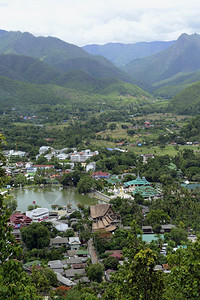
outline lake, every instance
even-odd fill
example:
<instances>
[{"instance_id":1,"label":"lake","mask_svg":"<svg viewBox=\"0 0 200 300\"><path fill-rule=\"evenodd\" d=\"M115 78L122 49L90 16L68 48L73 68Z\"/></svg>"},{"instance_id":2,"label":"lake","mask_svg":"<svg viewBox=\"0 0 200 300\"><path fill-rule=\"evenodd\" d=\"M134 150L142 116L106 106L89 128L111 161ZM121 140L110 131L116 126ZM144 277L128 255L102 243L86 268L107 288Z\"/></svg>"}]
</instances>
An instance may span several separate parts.
<instances>
[{"instance_id":1,"label":"lake","mask_svg":"<svg viewBox=\"0 0 200 300\"><path fill-rule=\"evenodd\" d=\"M71 204L71 208L76 208L79 203L87 206L92 205L98 203L98 199L93 198L87 195L83 195L78 193L76 188L68 187L69 188L57 187L33 187L29 188L14 190L9 194L13 195L18 202L18 206L17 209L23 211L23 212L27 210L27 207L35 202L37 205L51 209L51 205L67 206L67 204Z\"/></svg>"}]
</instances>

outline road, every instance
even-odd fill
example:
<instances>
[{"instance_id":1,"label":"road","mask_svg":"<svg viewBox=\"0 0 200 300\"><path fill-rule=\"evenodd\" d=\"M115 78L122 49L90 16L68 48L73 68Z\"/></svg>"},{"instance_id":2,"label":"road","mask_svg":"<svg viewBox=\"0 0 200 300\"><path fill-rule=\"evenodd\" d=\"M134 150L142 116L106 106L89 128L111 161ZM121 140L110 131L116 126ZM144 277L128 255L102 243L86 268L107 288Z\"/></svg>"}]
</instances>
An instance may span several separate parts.
<instances>
[{"instance_id":1,"label":"road","mask_svg":"<svg viewBox=\"0 0 200 300\"><path fill-rule=\"evenodd\" d=\"M88 242L88 249L91 259L92 264L96 264L98 263L98 259L95 248L93 245L93 239L90 239Z\"/></svg>"}]
</instances>

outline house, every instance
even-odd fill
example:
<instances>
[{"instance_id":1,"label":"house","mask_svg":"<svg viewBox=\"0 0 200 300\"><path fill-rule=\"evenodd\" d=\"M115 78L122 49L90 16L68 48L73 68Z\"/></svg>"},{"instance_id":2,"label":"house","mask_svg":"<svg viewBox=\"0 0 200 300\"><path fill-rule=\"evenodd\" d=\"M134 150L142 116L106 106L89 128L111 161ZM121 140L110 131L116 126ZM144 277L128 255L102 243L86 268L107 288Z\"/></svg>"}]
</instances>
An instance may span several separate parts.
<instances>
[{"instance_id":1,"label":"house","mask_svg":"<svg viewBox=\"0 0 200 300\"><path fill-rule=\"evenodd\" d=\"M50 241L50 247L60 248L62 246L68 246L68 238L65 238L57 237L55 238L51 238Z\"/></svg>"},{"instance_id":2,"label":"house","mask_svg":"<svg viewBox=\"0 0 200 300\"><path fill-rule=\"evenodd\" d=\"M63 284L61 285L64 285L68 287L71 287L77 284L73 282L60 274L61 273L55 272L56 276L57 276L57 280L61 283Z\"/></svg>"},{"instance_id":3,"label":"house","mask_svg":"<svg viewBox=\"0 0 200 300\"><path fill-rule=\"evenodd\" d=\"M172 224L163 224L165 225L161 225L161 233L169 233L170 232L172 228L176 228L176 226Z\"/></svg>"},{"instance_id":4,"label":"house","mask_svg":"<svg viewBox=\"0 0 200 300\"><path fill-rule=\"evenodd\" d=\"M53 261L49 261L48 263L48 267L49 267L55 272L59 273L63 273L63 265L61 261L59 260L55 260Z\"/></svg>"},{"instance_id":5,"label":"house","mask_svg":"<svg viewBox=\"0 0 200 300\"><path fill-rule=\"evenodd\" d=\"M96 179L103 178L109 178L110 176L110 174L106 172L98 171L100 172L94 172L92 175L92 177Z\"/></svg>"},{"instance_id":6,"label":"house","mask_svg":"<svg viewBox=\"0 0 200 300\"><path fill-rule=\"evenodd\" d=\"M149 234L153 233L153 229L152 226L142 226L142 230L144 234L151 233Z\"/></svg>"},{"instance_id":7,"label":"house","mask_svg":"<svg viewBox=\"0 0 200 300\"><path fill-rule=\"evenodd\" d=\"M74 283L78 284L79 282L83 283L87 283L85 284L90 283L90 281L88 277L84 276L79 279L74 280Z\"/></svg>"},{"instance_id":8,"label":"house","mask_svg":"<svg viewBox=\"0 0 200 300\"><path fill-rule=\"evenodd\" d=\"M99 152L97 151L92 152L90 149L86 149L88 150L84 150L80 152L76 152L76 151L73 153L69 154L70 156L71 162L84 162L88 159L94 156L99 154Z\"/></svg>"},{"instance_id":9,"label":"house","mask_svg":"<svg viewBox=\"0 0 200 300\"><path fill-rule=\"evenodd\" d=\"M27 226L31 224L32 220L33 219L25 215L21 214L17 212L13 214L12 214L9 219L9 222L11 226L12 224L15 228L16 225L20 225L19 227L23 226Z\"/></svg>"},{"instance_id":10,"label":"house","mask_svg":"<svg viewBox=\"0 0 200 300\"><path fill-rule=\"evenodd\" d=\"M79 239L79 237L69 237L69 245L72 251L73 250L78 250L80 247L81 243Z\"/></svg>"},{"instance_id":11,"label":"house","mask_svg":"<svg viewBox=\"0 0 200 300\"><path fill-rule=\"evenodd\" d=\"M92 171L95 172L96 166L96 162L90 162L90 163L86 165L86 172Z\"/></svg>"},{"instance_id":12,"label":"house","mask_svg":"<svg viewBox=\"0 0 200 300\"><path fill-rule=\"evenodd\" d=\"M86 271L85 273L85 269L68 269L64 271L64 274L66 278L71 278L75 277L76 273L78 275L85 275Z\"/></svg>"},{"instance_id":13,"label":"house","mask_svg":"<svg viewBox=\"0 0 200 300\"><path fill-rule=\"evenodd\" d=\"M66 267L69 265L72 267L73 264L78 264L82 263L82 262L81 258L73 257L71 257L71 258L63 260L62 261L63 266Z\"/></svg>"},{"instance_id":14,"label":"house","mask_svg":"<svg viewBox=\"0 0 200 300\"><path fill-rule=\"evenodd\" d=\"M112 232L117 228L117 224L120 222L120 218L118 214L117 213L113 211L111 204L95 204L97 205L90 206L90 215L93 220L92 229L93 232L100 229L101 230L105 230L111 232Z\"/></svg>"},{"instance_id":15,"label":"house","mask_svg":"<svg viewBox=\"0 0 200 300\"><path fill-rule=\"evenodd\" d=\"M197 236L193 234L191 234L188 236L188 240L193 241L191 242L196 242L197 238Z\"/></svg>"},{"instance_id":16,"label":"house","mask_svg":"<svg viewBox=\"0 0 200 300\"><path fill-rule=\"evenodd\" d=\"M34 168L39 169L43 170L42 169L48 170L47 169L55 168L54 167L54 165L40 165L36 164L35 163Z\"/></svg>"},{"instance_id":17,"label":"house","mask_svg":"<svg viewBox=\"0 0 200 300\"><path fill-rule=\"evenodd\" d=\"M87 265L86 263L82 263L78 264L72 264L73 269L85 269Z\"/></svg>"}]
</instances>

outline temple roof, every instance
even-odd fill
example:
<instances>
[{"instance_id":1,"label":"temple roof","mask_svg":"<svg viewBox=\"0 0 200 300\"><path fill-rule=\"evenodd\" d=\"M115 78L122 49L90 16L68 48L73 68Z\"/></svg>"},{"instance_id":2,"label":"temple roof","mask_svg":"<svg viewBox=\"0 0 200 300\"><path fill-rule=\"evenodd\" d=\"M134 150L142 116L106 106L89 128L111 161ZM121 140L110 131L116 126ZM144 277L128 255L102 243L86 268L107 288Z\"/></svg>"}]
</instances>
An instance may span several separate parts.
<instances>
[{"instance_id":1,"label":"temple roof","mask_svg":"<svg viewBox=\"0 0 200 300\"><path fill-rule=\"evenodd\" d=\"M159 192L157 191L158 190L150 186L137 186L133 192L133 195L138 194L142 195L145 198L153 197L154 196L159 195Z\"/></svg>"},{"instance_id":2,"label":"temple roof","mask_svg":"<svg viewBox=\"0 0 200 300\"><path fill-rule=\"evenodd\" d=\"M127 186L136 185L150 185L150 182L147 181L145 177L140 178L142 177L138 176L140 175L138 174L137 178L134 180L126 182L124 184L127 188Z\"/></svg>"},{"instance_id":3,"label":"temple roof","mask_svg":"<svg viewBox=\"0 0 200 300\"><path fill-rule=\"evenodd\" d=\"M102 217L106 214L108 210L111 206L111 204L98 204L90 206L90 214L93 219L97 218Z\"/></svg>"}]
</instances>

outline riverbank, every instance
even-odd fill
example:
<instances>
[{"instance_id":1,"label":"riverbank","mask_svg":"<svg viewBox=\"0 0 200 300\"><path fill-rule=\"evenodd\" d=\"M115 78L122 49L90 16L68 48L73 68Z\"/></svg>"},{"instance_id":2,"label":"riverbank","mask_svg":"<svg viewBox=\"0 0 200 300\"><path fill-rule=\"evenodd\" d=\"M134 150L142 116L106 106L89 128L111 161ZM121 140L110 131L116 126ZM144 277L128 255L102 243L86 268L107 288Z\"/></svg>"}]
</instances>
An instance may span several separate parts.
<instances>
[{"instance_id":1,"label":"riverbank","mask_svg":"<svg viewBox=\"0 0 200 300\"><path fill-rule=\"evenodd\" d=\"M99 200L109 203L111 199L110 197L98 191L95 191L90 193L87 195L91 195L91 197L93 197Z\"/></svg>"}]
</instances>

